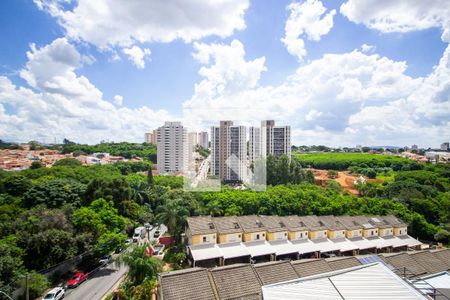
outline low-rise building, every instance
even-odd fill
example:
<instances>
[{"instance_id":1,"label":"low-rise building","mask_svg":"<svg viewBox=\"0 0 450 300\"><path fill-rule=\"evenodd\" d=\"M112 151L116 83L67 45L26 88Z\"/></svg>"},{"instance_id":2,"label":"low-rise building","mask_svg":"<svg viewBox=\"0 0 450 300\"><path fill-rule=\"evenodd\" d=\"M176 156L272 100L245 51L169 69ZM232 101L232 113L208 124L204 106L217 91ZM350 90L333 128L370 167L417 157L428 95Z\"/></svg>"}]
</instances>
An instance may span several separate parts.
<instances>
[{"instance_id":1,"label":"low-rise building","mask_svg":"<svg viewBox=\"0 0 450 300\"><path fill-rule=\"evenodd\" d=\"M264 227L266 228L267 232L267 241L283 240L287 240L288 238L288 229L286 225L281 219L280 217L276 216L260 216L260 220Z\"/></svg>"},{"instance_id":2,"label":"low-rise building","mask_svg":"<svg viewBox=\"0 0 450 300\"><path fill-rule=\"evenodd\" d=\"M211 217L209 216L200 216L196 217L191 217L187 218L187 222L188 226L186 230L186 236L190 245L207 244L215 244L217 237L217 231Z\"/></svg>"},{"instance_id":3,"label":"low-rise building","mask_svg":"<svg viewBox=\"0 0 450 300\"><path fill-rule=\"evenodd\" d=\"M227 216L225 217L217 217L213 219L215 225L217 230L218 240L217 240L219 244L224 244L228 243L241 242L243 238L243 231L241 227L238 222L237 218L234 216Z\"/></svg>"},{"instance_id":4,"label":"low-rise building","mask_svg":"<svg viewBox=\"0 0 450 300\"><path fill-rule=\"evenodd\" d=\"M287 226L288 232L288 239L292 241L301 240L307 240L308 238L308 229L306 225L301 219L301 218L295 215L291 215L291 216L280 217L281 221Z\"/></svg>"},{"instance_id":5,"label":"low-rise building","mask_svg":"<svg viewBox=\"0 0 450 300\"><path fill-rule=\"evenodd\" d=\"M242 229L244 233L243 236L243 241L246 242L261 240L266 240L266 234L267 232L265 227L257 215L250 215L248 216L241 216L237 217L238 222Z\"/></svg>"},{"instance_id":6,"label":"low-rise building","mask_svg":"<svg viewBox=\"0 0 450 300\"><path fill-rule=\"evenodd\" d=\"M307 226L308 230L308 236L310 240L320 239L327 238L327 233L328 231L326 225L316 216L303 216L299 219Z\"/></svg>"}]
</instances>

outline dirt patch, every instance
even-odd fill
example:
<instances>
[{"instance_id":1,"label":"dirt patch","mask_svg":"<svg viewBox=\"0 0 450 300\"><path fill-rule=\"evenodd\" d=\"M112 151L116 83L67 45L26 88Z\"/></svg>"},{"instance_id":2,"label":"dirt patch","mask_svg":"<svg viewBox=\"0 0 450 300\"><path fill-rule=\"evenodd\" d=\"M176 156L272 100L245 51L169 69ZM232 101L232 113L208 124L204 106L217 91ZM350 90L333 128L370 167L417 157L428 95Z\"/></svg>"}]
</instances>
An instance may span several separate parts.
<instances>
[{"instance_id":1,"label":"dirt patch","mask_svg":"<svg viewBox=\"0 0 450 300\"><path fill-rule=\"evenodd\" d=\"M332 179L328 177L328 170L325 170L311 169L312 173L313 172L316 184L318 185L325 186L328 181L333 180L337 182L338 182L342 189L346 190L352 194L357 195L359 194L356 188L354 182L360 177L358 176L351 175L347 172L338 172L338 176L337 177Z\"/></svg>"}]
</instances>

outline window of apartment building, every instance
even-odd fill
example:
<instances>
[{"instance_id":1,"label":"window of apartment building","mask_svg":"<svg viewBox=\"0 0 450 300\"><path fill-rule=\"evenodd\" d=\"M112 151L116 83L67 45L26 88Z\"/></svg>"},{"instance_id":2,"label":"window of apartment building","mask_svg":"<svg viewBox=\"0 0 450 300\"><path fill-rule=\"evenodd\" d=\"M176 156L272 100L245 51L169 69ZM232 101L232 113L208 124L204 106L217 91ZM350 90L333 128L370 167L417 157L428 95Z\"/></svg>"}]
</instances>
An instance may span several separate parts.
<instances>
[{"instance_id":1,"label":"window of apartment building","mask_svg":"<svg viewBox=\"0 0 450 300\"><path fill-rule=\"evenodd\" d=\"M374 235L374 231L371 231L371 235L373 236Z\"/></svg>"},{"instance_id":2,"label":"window of apartment building","mask_svg":"<svg viewBox=\"0 0 450 300\"><path fill-rule=\"evenodd\" d=\"M260 239L260 235L258 234L256 234L256 240L259 240Z\"/></svg>"},{"instance_id":3,"label":"window of apartment building","mask_svg":"<svg viewBox=\"0 0 450 300\"><path fill-rule=\"evenodd\" d=\"M402 234L402 230L399 230L399 234Z\"/></svg>"},{"instance_id":4,"label":"window of apartment building","mask_svg":"<svg viewBox=\"0 0 450 300\"><path fill-rule=\"evenodd\" d=\"M299 238L303 238L303 234L302 231L299 235Z\"/></svg>"},{"instance_id":5,"label":"window of apartment building","mask_svg":"<svg viewBox=\"0 0 450 300\"><path fill-rule=\"evenodd\" d=\"M207 241L207 237L205 236L203 236L203 243L206 243Z\"/></svg>"}]
</instances>

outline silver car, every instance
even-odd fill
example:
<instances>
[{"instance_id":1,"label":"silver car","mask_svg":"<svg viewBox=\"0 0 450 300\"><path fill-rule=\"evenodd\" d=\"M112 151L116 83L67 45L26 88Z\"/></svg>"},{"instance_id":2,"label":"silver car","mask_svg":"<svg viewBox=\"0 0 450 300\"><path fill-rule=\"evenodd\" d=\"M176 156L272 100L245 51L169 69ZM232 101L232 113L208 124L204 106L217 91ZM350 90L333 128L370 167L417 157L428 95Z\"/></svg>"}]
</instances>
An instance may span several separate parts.
<instances>
[{"instance_id":1,"label":"silver car","mask_svg":"<svg viewBox=\"0 0 450 300\"><path fill-rule=\"evenodd\" d=\"M65 290L61 287L57 287L53 289L44 296L43 300L56 300L63 299L65 294Z\"/></svg>"}]
</instances>

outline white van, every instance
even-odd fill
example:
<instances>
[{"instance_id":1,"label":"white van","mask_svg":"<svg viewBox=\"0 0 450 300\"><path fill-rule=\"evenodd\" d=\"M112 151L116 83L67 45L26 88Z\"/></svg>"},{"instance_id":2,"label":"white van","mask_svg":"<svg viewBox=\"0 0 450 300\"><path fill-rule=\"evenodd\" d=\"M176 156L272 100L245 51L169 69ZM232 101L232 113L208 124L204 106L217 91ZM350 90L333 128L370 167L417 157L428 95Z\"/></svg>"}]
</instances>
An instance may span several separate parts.
<instances>
[{"instance_id":1,"label":"white van","mask_svg":"<svg viewBox=\"0 0 450 300\"><path fill-rule=\"evenodd\" d=\"M133 238L132 238L134 243L140 242L139 241L139 240L144 238L145 236L145 231L146 233L145 227L136 227L134 233Z\"/></svg>"}]
</instances>

